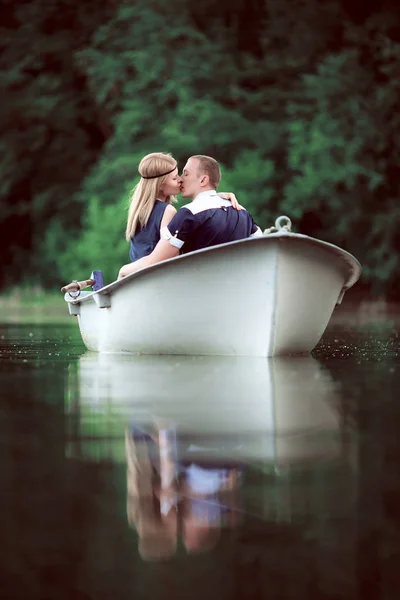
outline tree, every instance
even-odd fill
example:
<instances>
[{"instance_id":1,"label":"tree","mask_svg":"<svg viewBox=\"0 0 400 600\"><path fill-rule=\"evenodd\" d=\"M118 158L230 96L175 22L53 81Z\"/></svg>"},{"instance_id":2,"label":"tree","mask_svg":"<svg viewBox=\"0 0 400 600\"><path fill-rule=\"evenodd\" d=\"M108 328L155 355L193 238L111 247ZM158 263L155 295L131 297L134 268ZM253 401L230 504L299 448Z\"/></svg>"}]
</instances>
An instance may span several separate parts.
<instances>
[{"instance_id":1,"label":"tree","mask_svg":"<svg viewBox=\"0 0 400 600\"><path fill-rule=\"evenodd\" d=\"M5 1L0 30L1 43L0 56L2 111L0 122L1 134L1 172L0 247L3 259L0 271L0 281L17 281L35 266L34 257L38 243L52 218L62 213L65 229L78 226L81 213L79 198L74 194L102 146L108 133L101 123L101 117L86 85L86 75L79 67L74 57L76 50L87 41L97 24L92 14L97 14L99 19L107 14L107 7L99 12L95 0L83 3L58 0L51 3L41 0L34 3L19 0L15 2Z\"/></svg>"},{"instance_id":2,"label":"tree","mask_svg":"<svg viewBox=\"0 0 400 600\"><path fill-rule=\"evenodd\" d=\"M108 0L99 11L94 0L83 3L55 0L50 4L42 0L32 5L20 0L17 4L8 2L0 58L3 75L4 113L1 121L3 150L0 225L5 262L13 264L14 280L25 278L27 266L49 287L62 277L77 276L96 265L113 277L127 256L124 234L127 202L137 176L137 165L144 154L158 150L172 152L182 166L190 154L205 153L216 157L222 165L222 188L234 190L262 227L270 226L278 214L289 213L296 230L329 240L353 252L364 265L364 281L380 293L399 292L398 174L399 20L389 0L380 11L369 6L360 21L341 0L320 3L315 0L233 0L229 6L213 0L203 2L150 0ZM10 237L11 225L17 231Z\"/></svg>"}]
</instances>

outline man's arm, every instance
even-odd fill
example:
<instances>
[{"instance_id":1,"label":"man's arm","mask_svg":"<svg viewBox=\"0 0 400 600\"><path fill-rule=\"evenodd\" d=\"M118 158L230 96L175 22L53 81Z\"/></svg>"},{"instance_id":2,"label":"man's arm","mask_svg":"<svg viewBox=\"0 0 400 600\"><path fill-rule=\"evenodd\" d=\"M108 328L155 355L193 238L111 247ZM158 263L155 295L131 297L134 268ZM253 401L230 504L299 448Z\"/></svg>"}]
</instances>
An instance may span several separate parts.
<instances>
[{"instance_id":1,"label":"man's arm","mask_svg":"<svg viewBox=\"0 0 400 600\"><path fill-rule=\"evenodd\" d=\"M263 233L259 226L256 224L253 218L249 213L252 223L251 233L249 237L253 238L254 237L263 237Z\"/></svg>"},{"instance_id":2,"label":"man's arm","mask_svg":"<svg viewBox=\"0 0 400 600\"><path fill-rule=\"evenodd\" d=\"M254 226L252 232L249 237L253 238L254 237L263 237L263 233L261 229L256 225L255 224L256 229L254 229Z\"/></svg>"},{"instance_id":3,"label":"man's arm","mask_svg":"<svg viewBox=\"0 0 400 600\"><path fill-rule=\"evenodd\" d=\"M141 269L174 257L178 256L180 250L184 244L187 237L198 225L192 213L183 207L179 210L166 227L161 230L161 238L151 254L133 263L125 265L120 269L118 278L120 279ZM171 232L175 232L174 236Z\"/></svg>"},{"instance_id":4,"label":"man's arm","mask_svg":"<svg viewBox=\"0 0 400 600\"><path fill-rule=\"evenodd\" d=\"M169 240L161 239L160 240L152 252L148 255L132 263L127 264L122 267L119 272L118 279L125 277L144 268L171 258L178 256L180 249L172 245Z\"/></svg>"}]
</instances>

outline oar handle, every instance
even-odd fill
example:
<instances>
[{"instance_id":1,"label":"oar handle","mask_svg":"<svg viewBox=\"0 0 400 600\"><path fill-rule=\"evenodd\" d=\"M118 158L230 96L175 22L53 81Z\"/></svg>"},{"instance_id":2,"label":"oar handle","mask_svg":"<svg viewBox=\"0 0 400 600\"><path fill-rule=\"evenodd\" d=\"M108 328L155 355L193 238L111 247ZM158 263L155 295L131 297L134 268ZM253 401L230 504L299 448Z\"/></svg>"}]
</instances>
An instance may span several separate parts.
<instances>
[{"instance_id":1,"label":"oar handle","mask_svg":"<svg viewBox=\"0 0 400 600\"><path fill-rule=\"evenodd\" d=\"M89 280L79 281L74 281L65 286L61 288L61 292L65 293L72 292L76 292L81 290L87 287L91 286L95 283L95 279L87 279Z\"/></svg>"}]
</instances>

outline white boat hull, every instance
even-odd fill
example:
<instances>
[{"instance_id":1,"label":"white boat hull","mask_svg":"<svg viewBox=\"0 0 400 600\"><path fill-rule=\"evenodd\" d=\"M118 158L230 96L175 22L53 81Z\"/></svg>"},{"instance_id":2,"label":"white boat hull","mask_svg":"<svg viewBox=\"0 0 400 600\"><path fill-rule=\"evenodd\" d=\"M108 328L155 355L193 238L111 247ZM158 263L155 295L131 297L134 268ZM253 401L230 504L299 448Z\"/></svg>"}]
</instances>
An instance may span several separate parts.
<instances>
[{"instance_id":1,"label":"white boat hull","mask_svg":"<svg viewBox=\"0 0 400 600\"><path fill-rule=\"evenodd\" d=\"M285 354L310 352L320 340L334 309L346 289L355 283L360 273L360 265L350 254L332 245L297 234L280 233L222 245L178 257L150 267L92 293L74 299L66 295L71 314L77 314L83 340L88 350L111 353L123 353L254 356L265 357Z\"/></svg>"}]
</instances>

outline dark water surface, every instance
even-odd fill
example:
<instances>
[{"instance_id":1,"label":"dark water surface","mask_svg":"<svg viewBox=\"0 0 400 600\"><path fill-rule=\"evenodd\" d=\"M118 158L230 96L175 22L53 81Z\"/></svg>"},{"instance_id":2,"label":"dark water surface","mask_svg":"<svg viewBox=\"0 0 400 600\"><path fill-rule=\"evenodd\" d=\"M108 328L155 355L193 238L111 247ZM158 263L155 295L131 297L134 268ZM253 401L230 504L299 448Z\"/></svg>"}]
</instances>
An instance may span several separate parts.
<instances>
[{"instance_id":1,"label":"dark water surface","mask_svg":"<svg viewBox=\"0 0 400 600\"><path fill-rule=\"evenodd\" d=\"M400 598L400 354L399 321L387 319L374 323L350 321L347 326L331 326L311 357L273 359L111 356L88 353L83 347L75 319L68 325L0 325L0 474L0 600L116 599L314 599L339 600Z\"/></svg>"}]
</instances>

